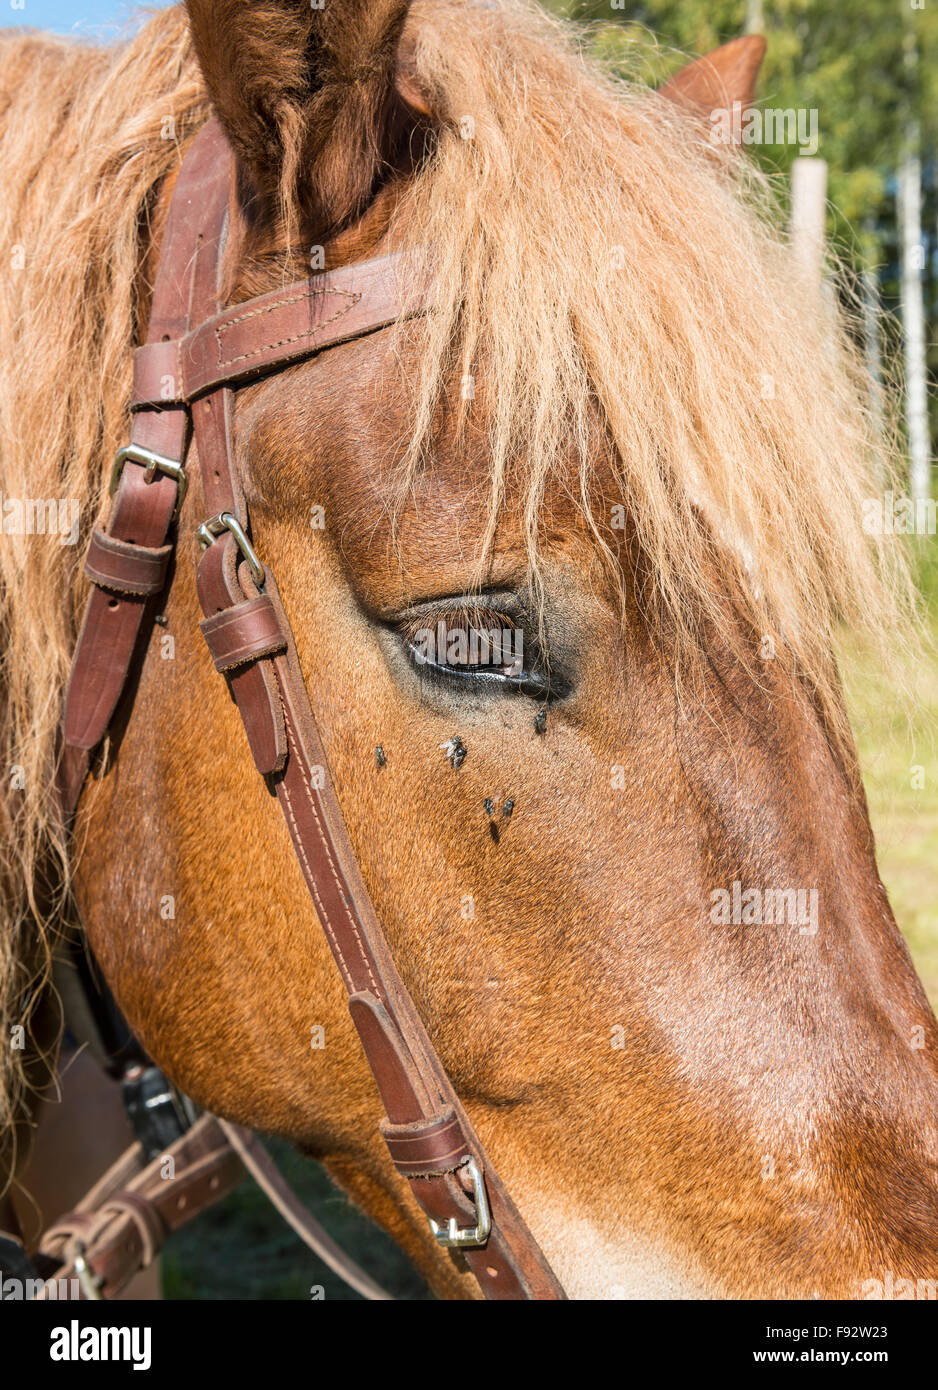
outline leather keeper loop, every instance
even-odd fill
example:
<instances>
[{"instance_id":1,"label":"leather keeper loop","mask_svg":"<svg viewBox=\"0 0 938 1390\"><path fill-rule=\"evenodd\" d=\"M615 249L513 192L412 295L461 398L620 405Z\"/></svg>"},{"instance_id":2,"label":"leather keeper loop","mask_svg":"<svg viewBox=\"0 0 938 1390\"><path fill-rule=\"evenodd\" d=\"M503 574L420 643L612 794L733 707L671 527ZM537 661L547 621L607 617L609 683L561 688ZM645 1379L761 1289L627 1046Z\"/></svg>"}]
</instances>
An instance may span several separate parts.
<instances>
[{"instance_id":1,"label":"leather keeper loop","mask_svg":"<svg viewBox=\"0 0 938 1390\"><path fill-rule=\"evenodd\" d=\"M285 650L287 642L270 599L264 594L227 609L203 621L200 625L217 670L224 672Z\"/></svg>"},{"instance_id":2,"label":"leather keeper loop","mask_svg":"<svg viewBox=\"0 0 938 1390\"><path fill-rule=\"evenodd\" d=\"M97 586L120 593L143 596L159 593L164 587L167 568L173 548L170 544L153 548L124 541L95 529L85 563L85 574Z\"/></svg>"},{"instance_id":3,"label":"leather keeper loop","mask_svg":"<svg viewBox=\"0 0 938 1390\"><path fill-rule=\"evenodd\" d=\"M135 350L133 360L133 388L131 410L163 407L183 403L180 361L180 344L178 340L148 342Z\"/></svg>"},{"instance_id":4,"label":"leather keeper loop","mask_svg":"<svg viewBox=\"0 0 938 1390\"><path fill-rule=\"evenodd\" d=\"M141 1242L143 1267L147 1267L157 1255L165 1240L167 1229L157 1209L145 1196L130 1190L123 1189L108 1198L101 1208L102 1217L111 1214L125 1215L133 1221Z\"/></svg>"},{"instance_id":5,"label":"leather keeper loop","mask_svg":"<svg viewBox=\"0 0 938 1390\"><path fill-rule=\"evenodd\" d=\"M450 1106L429 1120L396 1126L385 1120L381 1122L380 1128L396 1168L404 1176L409 1178L426 1177L452 1172L472 1156L455 1113Z\"/></svg>"}]
</instances>

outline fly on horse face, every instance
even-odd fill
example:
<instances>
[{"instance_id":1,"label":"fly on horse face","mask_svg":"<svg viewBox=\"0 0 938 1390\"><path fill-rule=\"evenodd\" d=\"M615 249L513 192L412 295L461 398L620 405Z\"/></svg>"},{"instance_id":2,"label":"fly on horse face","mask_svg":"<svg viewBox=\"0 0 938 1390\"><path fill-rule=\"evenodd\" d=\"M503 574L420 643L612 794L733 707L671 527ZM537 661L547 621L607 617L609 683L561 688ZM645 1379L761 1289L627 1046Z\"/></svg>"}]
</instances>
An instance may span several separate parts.
<instances>
[{"instance_id":1,"label":"fly on horse face","mask_svg":"<svg viewBox=\"0 0 938 1390\"><path fill-rule=\"evenodd\" d=\"M855 1297L885 1269L933 1279L938 1268L938 1030L883 889L833 652L838 623L851 623L887 652L910 607L909 582L891 539L864 535L861 506L887 465L847 327L791 256L767 190L739 150L713 140L714 116L752 101L763 41L738 39L654 90L593 67L566 31L523 2L188 0L112 50L23 35L2 43L2 496L76 502L78 539L3 527L5 797L1 971L4 1122L23 1120L57 1031L47 968L57 921L82 924L102 973L146 1051L196 1104L312 1153L447 1297Z\"/></svg>"}]
</instances>

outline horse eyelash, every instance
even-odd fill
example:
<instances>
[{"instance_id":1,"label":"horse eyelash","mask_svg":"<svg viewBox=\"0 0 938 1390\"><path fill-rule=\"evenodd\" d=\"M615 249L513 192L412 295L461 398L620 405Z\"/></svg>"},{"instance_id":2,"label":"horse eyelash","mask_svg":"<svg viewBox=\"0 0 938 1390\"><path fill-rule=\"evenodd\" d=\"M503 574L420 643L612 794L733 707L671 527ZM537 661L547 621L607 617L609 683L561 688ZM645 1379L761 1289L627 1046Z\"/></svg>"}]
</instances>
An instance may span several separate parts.
<instances>
[{"instance_id":1,"label":"horse eyelash","mask_svg":"<svg viewBox=\"0 0 938 1390\"><path fill-rule=\"evenodd\" d=\"M472 602L434 610L425 610L420 614L407 618L399 630L407 648L409 657L422 673L431 678L436 676L445 681L448 674L455 674L457 679L496 672L503 663L461 663L444 660L438 663L417 661L417 653L429 634L432 640L440 641L440 633L450 634L459 633L469 637L472 633L487 634L494 632L513 635L520 631L523 646L528 650L522 652L522 673L533 672L542 664L538 653L525 642L524 628L519 626L509 615L491 606Z\"/></svg>"},{"instance_id":2,"label":"horse eyelash","mask_svg":"<svg viewBox=\"0 0 938 1390\"><path fill-rule=\"evenodd\" d=\"M551 673L546 657L537 641L525 641L521 672L517 677L499 677L497 666L438 665L418 660L418 641L425 632L438 632L442 623L445 632L493 631L517 632L520 625L513 617L491 606L468 603L421 612L404 620L396 629L404 643L408 659L421 678L449 690L499 686L501 693L514 693L545 702L564 697L568 689L568 682Z\"/></svg>"},{"instance_id":3,"label":"horse eyelash","mask_svg":"<svg viewBox=\"0 0 938 1390\"><path fill-rule=\"evenodd\" d=\"M409 617L400 625L399 630L406 643L414 643L420 634L429 629L437 630L442 622L446 631L489 631L495 629L515 631L518 625L513 619L504 613L488 606L452 605L454 606Z\"/></svg>"}]
</instances>

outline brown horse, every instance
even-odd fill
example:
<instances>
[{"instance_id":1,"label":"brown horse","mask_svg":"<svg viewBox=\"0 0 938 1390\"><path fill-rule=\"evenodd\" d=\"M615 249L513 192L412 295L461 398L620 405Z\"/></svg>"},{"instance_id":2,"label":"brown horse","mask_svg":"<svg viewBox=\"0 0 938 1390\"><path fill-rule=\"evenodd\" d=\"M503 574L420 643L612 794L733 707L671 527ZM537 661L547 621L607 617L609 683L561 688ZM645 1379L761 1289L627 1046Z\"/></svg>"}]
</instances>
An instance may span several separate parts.
<instances>
[{"instance_id":1,"label":"brown horse","mask_svg":"<svg viewBox=\"0 0 938 1390\"><path fill-rule=\"evenodd\" d=\"M402 1244L443 1296L474 1296L472 1279L435 1241L377 1137L380 1106L276 804L256 783L238 717L201 643L194 573L202 500L193 463L166 615L143 659L131 717L82 802L73 846L66 846L50 802L48 773L82 601L81 552L104 499L108 460L126 439L131 349L143 334L163 220L181 153L214 108L236 155L239 179L226 261L229 302L403 245L427 248L433 312L324 353L240 392L234 430L258 550L276 569L356 854L406 984L458 1092L531 1229L571 1297L854 1297L882 1274L930 1279L938 1272L938 1029L886 901L831 650L837 620L863 625L886 646L908 607L901 557L861 531L861 503L883 462L849 340L827 298L799 278L764 187L739 154L710 140L714 111L750 99L762 41L738 41L678 75L663 94L601 75L554 22L515 0L332 0L321 12L298 0L193 0L154 18L127 47L105 51L29 36L4 40L0 74L4 240L2 434L5 735L10 769L4 861L3 1030L11 1038L41 994L52 907L72 895L109 983L146 1048L188 1094L217 1113L296 1141ZM421 663L415 636L444 629L524 631L524 681L507 685L491 662ZM75 499L78 529L36 536L10 502ZM27 1065L4 1047L6 1121L13 1123Z\"/></svg>"}]
</instances>

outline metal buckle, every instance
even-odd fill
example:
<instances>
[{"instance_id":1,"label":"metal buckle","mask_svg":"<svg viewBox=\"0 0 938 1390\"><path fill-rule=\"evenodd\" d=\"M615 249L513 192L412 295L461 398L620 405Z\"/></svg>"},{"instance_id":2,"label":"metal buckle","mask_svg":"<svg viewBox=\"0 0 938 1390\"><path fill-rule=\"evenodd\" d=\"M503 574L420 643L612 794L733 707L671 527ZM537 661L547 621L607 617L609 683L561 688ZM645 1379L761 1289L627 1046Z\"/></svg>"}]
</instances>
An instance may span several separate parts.
<instances>
[{"instance_id":1,"label":"metal buckle","mask_svg":"<svg viewBox=\"0 0 938 1390\"><path fill-rule=\"evenodd\" d=\"M126 462L132 462L144 466L146 475L145 482L149 484L153 482L158 472L171 477L176 481L178 490L172 520L177 520L185 498L188 484L184 468L179 462L169 459L136 445L131 444L119 450L115 457L110 479L109 494L112 498L116 491Z\"/></svg>"},{"instance_id":2,"label":"metal buckle","mask_svg":"<svg viewBox=\"0 0 938 1390\"><path fill-rule=\"evenodd\" d=\"M155 1066L131 1065L121 1079L122 1098L128 1117L143 1148L147 1163L165 1152L190 1128L197 1118L197 1111L192 1103L172 1086L164 1074Z\"/></svg>"},{"instance_id":3,"label":"metal buckle","mask_svg":"<svg viewBox=\"0 0 938 1390\"><path fill-rule=\"evenodd\" d=\"M481 1247L486 1244L491 1231L491 1216L482 1172L474 1159L469 1158L463 1166L471 1178L473 1187L472 1198L476 1207L477 1223L473 1228L458 1228L455 1218L450 1218L448 1224L445 1228L431 1218L429 1220L431 1231L439 1245L450 1248L472 1248Z\"/></svg>"},{"instance_id":4,"label":"metal buckle","mask_svg":"<svg viewBox=\"0 0 938 1390\"><path fill-rule=\"evenodd\" d=\"M104 1281L94 1273L92 1268L85 1259L85 1244L77 1238L73 1241L71 1259L82 1290L87 1300L94 1301L103 1301L101 1291Z\"/></svg>"},{"instance_id":5,"label":"metal buckle","mask_svg":"<svg viewBox=\"0 0 938 1390\"><path fill-rule=\"evenodd\" d=\"M265 571L244 530L237 518L229 512L223 512L203 523L198 530L199 541L204 550L226 531L232 535L242 556L249 565L255 585L259 590L263 590L265 582Z\"/></svg>"}]
</instances>

